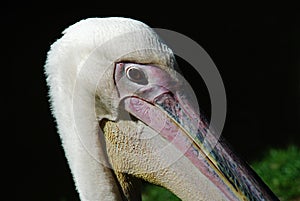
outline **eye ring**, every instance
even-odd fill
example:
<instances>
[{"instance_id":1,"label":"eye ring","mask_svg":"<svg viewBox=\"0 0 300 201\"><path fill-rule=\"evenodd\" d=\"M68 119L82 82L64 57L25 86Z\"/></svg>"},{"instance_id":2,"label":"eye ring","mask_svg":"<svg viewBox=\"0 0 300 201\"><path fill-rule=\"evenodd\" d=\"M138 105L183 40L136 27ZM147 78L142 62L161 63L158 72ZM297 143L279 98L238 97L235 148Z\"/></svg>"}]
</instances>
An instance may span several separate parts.
<instances>
[{"instance_id":1,"label":"eye ring","mask_svg":"<svg viewBox=\"0 0 300 201\"><path fill-rule=\"evenodd\" d=\"M131 66L126 69L126 75L128 79L138 84L140 84L144 85L148 84L148 81L144 72L139 68L134 66Z\"/></svg>"}]
</instances>

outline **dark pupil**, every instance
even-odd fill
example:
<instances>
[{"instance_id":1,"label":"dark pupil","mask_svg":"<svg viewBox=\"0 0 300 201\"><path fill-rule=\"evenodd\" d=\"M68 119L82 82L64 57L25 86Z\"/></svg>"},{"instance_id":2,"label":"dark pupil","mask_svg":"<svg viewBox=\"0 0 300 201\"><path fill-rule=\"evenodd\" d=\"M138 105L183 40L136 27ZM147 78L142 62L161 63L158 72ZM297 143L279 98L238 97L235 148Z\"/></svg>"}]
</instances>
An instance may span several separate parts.
<instances>
[{"instance_id":1,"label":"dark pupil","mask_svg":"<svg viewBox=\"0 0 300 201\"><path fill-rule=\"evenodd\" d=\"M129 69L128 73L129 79L130 79L135 82L139 84L143 84L144 85L148 83L148 82L144 74L141 70L134 68L130 69Z\"/></svg>"},{"instance_id":2,"label":"dark pupil","mask_svg":"<svg viewBox=\"0 0 300 201\"><path fill-rule=\"evenodd\" d=\"M131 79L135 80L139 80L142 79L143 76L141 72L137 69L130 69L129 71L129 75Z\"/></svg>"}]
</instances>

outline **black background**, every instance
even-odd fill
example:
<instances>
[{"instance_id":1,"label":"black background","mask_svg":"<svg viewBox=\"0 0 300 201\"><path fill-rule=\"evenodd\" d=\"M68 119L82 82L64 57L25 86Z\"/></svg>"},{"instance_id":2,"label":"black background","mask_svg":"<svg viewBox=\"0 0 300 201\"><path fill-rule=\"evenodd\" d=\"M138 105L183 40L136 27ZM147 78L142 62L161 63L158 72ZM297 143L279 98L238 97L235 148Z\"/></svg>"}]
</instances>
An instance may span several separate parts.
<instances>
[{"instance_id":1,"label":"black background","mask_svg":"<svg viewBox=\"0 0 300 201\"><path fill-rule=\"evenodd\" d=\"M3 140L4 154L9 160L5 165L9 169L5 173L9 178L7 195L13 200L60 200L64 197L68 200L78 200L60 142L49 108L47 97L47 89L43 72L43 67L50 45L57 39L61 37L61 32L67 27L82 19L94 17L120 16L133 18L142 21L150 26L173 30L184 34L197 42L206 50L215 63L223 79L227 95L228 109L227 117L223 134L239 154L249 161L260 158L263 152L271 147L283 148L292 143L300 145L299 129L299 118L300 84L299 80L300 50L300 20L299 9L292 6L267 6L263 9L259 6L223 7L197 5L179 6L175 9L170 5L165 8L155 5L149 8L146 1L140 8L124 7L118 4L113 6L93 5L88 9L84 8L72 8L68 5L64 8L57 9L55 4L50 8L48 4L41 5L36 8L32 5L6 5L1 13L2 29L2 70L2 95L5 124L8 128L8 132L3 132L3 136L8 136L10 140Z\"/></svg>"}]
</instances>

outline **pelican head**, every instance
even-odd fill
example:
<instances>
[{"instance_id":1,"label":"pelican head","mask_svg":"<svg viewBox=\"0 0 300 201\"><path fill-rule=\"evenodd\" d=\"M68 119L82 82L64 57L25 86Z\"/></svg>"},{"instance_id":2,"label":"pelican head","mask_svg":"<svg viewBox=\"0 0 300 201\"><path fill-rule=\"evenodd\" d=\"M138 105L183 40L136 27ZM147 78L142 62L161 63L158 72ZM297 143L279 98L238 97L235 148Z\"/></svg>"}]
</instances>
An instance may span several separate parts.
<instances>
[{"instance_id":1,"label":"pelican head","mask_svg":"<svg viewBox=\"0 0 300 201\"><path fill-rule=\"evenodd\" d=\"M45 67L52 111L56 120L63 147L75 182L76 187L82 200L140 200L140 179L144 180L167 188L183 200L278 200L276 197L246 163L240 160L223 139L218 139L200 112L197 106L190 96L192 92L187 82L174 70L175 58L172 51L150 27L138 21L124 18L92 18L78 22L64 31L64 35L51 46Z\"/></svg>"}]
</instances>

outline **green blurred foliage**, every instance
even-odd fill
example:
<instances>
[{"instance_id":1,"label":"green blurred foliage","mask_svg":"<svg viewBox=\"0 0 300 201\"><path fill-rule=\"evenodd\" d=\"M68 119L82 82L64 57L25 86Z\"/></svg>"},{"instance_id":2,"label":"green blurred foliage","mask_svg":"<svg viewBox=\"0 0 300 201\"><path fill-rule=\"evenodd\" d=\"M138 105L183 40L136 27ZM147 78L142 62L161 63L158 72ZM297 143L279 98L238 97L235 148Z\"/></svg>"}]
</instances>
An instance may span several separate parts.
<instances>
[{"instance_id":1,"label":"green blurred foliage","mask_svg":"<svg viewBox=\"0 0 300 201\"><path fill-rule=\"evenodd\" d=\"M295 146L289 146L286 150L278 149L272 149L264 156L262 160L253 163L252 166L257 173L265 182L278 197L281 201L285 201L292 200L296 198L300 198L300 149Z\"/></svg>"},{"instance_id":2,"label":"green blurred foliage","mask_svg":"<svg viewBox=\"0 0 300 201\"><path fill-rule=\"evenodd\" d=\"M261 160L255 162L251 165L253 168L279 198L282 201L290 201L295 200L300 198L300 149L295 146L290 146L286 149L273 149L269 150ZM143 186L142 201L178 201L181 200L169 191L161 187L156 186L151 184L147 184Z\"/></svg>"},{"instance_id":3,"label":"green blurred foliage","mask_svg":"<svg viewBox=\"0 0 300 201\"><path fill-rule=\"evenodd\" d=\"M172 193L164 188L152 184L146 183L143 188L142 199L144 201L179 201L181 200Z\"/></svg>"}]
</instances>

